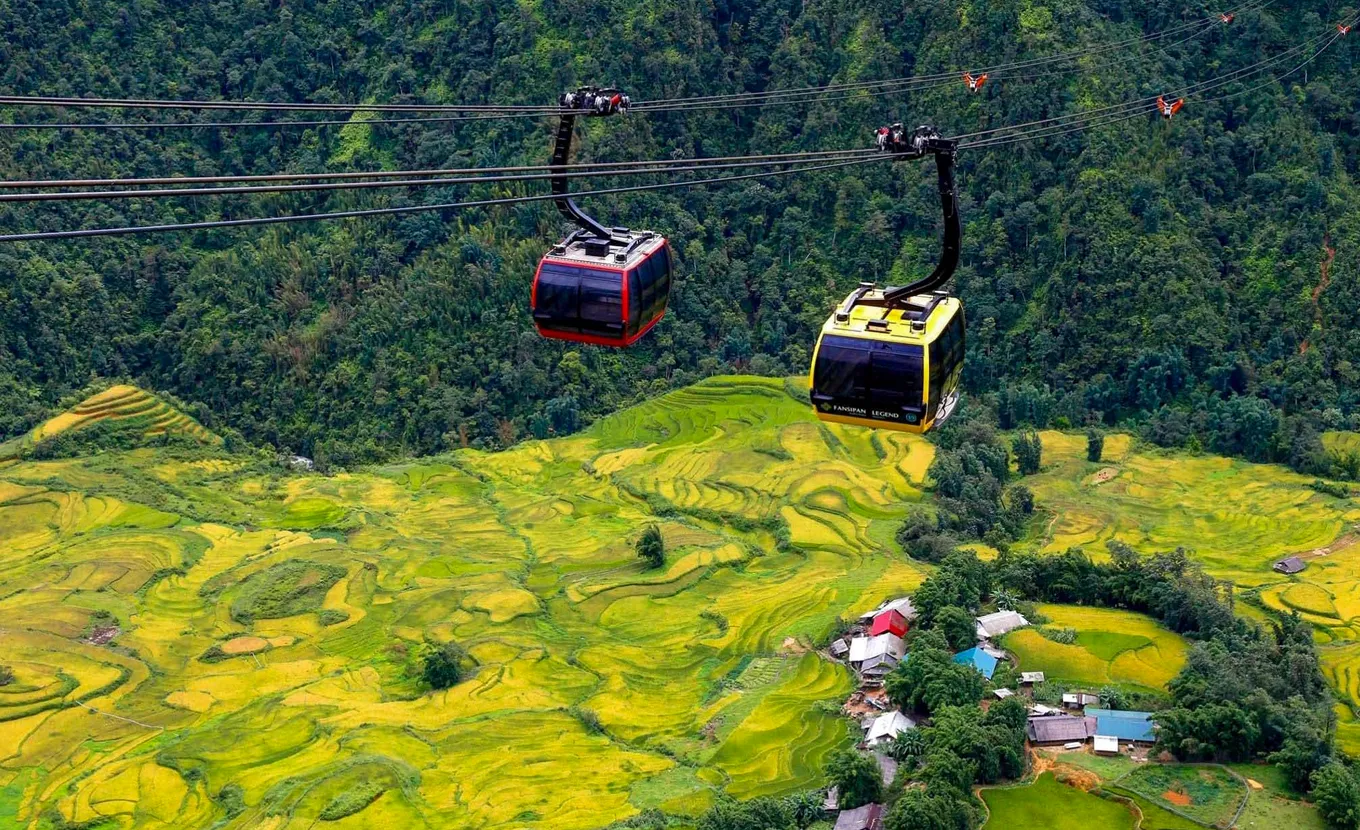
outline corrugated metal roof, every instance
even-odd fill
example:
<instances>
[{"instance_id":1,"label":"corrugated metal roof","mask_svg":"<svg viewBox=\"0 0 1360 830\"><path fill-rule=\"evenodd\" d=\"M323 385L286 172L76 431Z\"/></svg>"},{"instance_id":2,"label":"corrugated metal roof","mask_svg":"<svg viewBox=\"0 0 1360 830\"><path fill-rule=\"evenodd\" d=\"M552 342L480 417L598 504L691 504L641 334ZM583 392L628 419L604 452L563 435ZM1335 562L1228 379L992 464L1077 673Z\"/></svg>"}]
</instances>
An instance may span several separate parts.
<instances>
[{"instance_id":1,"label":"corrugated metal roof","mask_svg":"<svg viewBox=\"0 0 1360 830\"><path fill-rule=\"evenodd\" d=\"M881 818L883 807L879 804L869 804L852 810L842 810L838 816L833 830L878 830L882 827Z\"/></svg>"},{"instance_id":2,"label":"corrugated metal roof","mask_svg":"<svg viewBox=\"0 0 1360 830\"><path fill-rule=\"evenodd\" d=\"M1097 732L1102 735L1114 736L1120 740L1152 743L1156 740L1155 730L1156 726L1153 714L1149 712L1126 710L1113 710L1092 708L1088 707L1085 711L1086 716L1097 718Z\"/></svg>"},{"instance_id":3,"label":"corrugated metal roof","mask_svg":"<svg viewBox=\"0 0 1360 830\"><path fill-rule=\"evenodd\" d=\"M1051 715L1029 718L1027 725L1027 733L1030 741L1036 743L1064 743L1072 741L1085 741L1094 733L1096 726L1096 719L1062 715Z\"/></svg>"},{"instance_id":4,"label":"corrugated metal roof","mask_svg":"<svg viewBox=\"0 0 1360 830\"><path fill-rule=\"evenodd\" d=\"M977 648L971 648L954 656L953 662L963 665L971 665L984 675L989 680L994 673L998 662L996 658Z\"/></svg>"},{"instance_id":5,"label":"corrugated metal roof","mask_svg":"<svg viewBox=\"0 0 1360 830\"><path fill-rule=\"evenodd\" d=\"M976 618L977 634L979 638L987 638L996 637L1015 629L1029 625L1028 620L1016 611L999 611L994 613L981 616Z\"/></svg>"}]
</instances>

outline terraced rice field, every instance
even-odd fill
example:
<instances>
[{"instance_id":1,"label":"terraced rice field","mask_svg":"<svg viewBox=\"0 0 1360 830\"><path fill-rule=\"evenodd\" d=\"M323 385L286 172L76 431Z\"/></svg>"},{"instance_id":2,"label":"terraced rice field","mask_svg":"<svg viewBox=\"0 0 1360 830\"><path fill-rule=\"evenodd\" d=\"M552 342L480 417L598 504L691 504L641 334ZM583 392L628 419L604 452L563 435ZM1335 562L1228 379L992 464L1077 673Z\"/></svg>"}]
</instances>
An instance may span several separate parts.
<instances>
[{"instance_id":1,"label":"terraced rice field","mask_svg":"<svg viewBox=\"0 0 1360 830\"><path fill-rule=\"evenodd\" d=\"M1043 627L1059 629L1070 628L1077 630L1076 642L1069 644L1059 643L1045 637L1034 627L1014 631L1004 637L1003 646L1013 654L1023 671L1045 671L1048 682L1095 688L1108 684L1161 691L1184 666L1188 649L1185 640L1144 615L1109 609L1056 605L1040 605L1039 609L1049 620Z\"/></svg>"},{"instance_id":2,"label":"terraced rice field","mask_svg":"<svg viewBox=\"0 0 1360 830\"><path fill-rule=\"evenodd\" d=\"M0 661L13 667L17 681L0 689L0 816L36 829L44 815L140 828L309 828L324 816L353 827L597 828L650 806L694 816L724 792L743 797L814 786L827 753L851 741L846 721L819 711L817 701L843 699L850 675L807 649L836 616L852 615L919 584L925 574L893 551L891 534L920 491L932 448L920 439L817 426L777 380L717 379L605 419L584 435L523 445L499 454L471 452L332 477L290 474L209 445L0 466ZM428 693L416 681L415 650L425 638L458 640L477 663L471 678L447 691ZM642 571L632 547L641 528L658 523L669 546L664 570ZM68 429L135 398L104 395L53 425ZM93 638L95 622L113 619L117 632Z\"/></svg>"},{"instance_id":3,"label":"terraced rice field","mask_svg":"<svg viewBox=\"0 0 1360 830\"><path fill-rule=\"evenodd\" d=\"M126 385L116 385L87 399L69 411L47 421L32 430L28 435L0 444L0 460L16 457L21 450L62 434L79 430L100 422L113 421L135 424L141 427L144 435L159 435L168 433L188 436L207 443L220 443L220 439L181 411L144 390Z\"/></svg>"}]
</instances>

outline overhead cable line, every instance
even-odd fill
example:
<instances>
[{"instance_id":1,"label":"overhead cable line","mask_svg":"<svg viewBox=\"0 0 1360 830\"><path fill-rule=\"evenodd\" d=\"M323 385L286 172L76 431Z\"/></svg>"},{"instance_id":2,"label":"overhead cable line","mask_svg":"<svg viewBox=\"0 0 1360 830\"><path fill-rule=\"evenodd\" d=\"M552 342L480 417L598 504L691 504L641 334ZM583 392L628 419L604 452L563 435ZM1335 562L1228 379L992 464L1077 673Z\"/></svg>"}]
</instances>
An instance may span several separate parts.
<instances>
[{"instance_id":1,"label":"overhead cable line","mask_svg":"<svg viewBox=\"0 0 1360 830\"><path fill-rule=\"evenodd\" d=\"M10 181L0 181L0 189L28 188L111 187L212 184L306 180L328 181L341 179L376 178L407 178L419 176L441 176L562 170L569 172L580 170L623 168L643 164L657 166L750 161L788 161L809 158L813 159L850 153L870 154L878 151L866 149L813 151L716 157L685 158L616 162L584 162L565 166L543 165L426 169L391 171L369 171L185 177L123 178Z\"/></svg>"},{"instance_id":2,"label":"overhead cable line","mask_svg":"<svg viewBox=\"0 0 1360 830\"><path fill-rule=\"evenodd\" d=\"M1224 76L1174 90L1168 94L1190 98L1203 104L1237 97L1268 87L1301 70L1323 54L1342 36L1339 32L1315 38L1286 52ZM1081 113L1075 113L1035 122L986 132L991 133L1028 126L1032 128L1012 135L993 136L987 139L960 143L960 149L983 149L1062 135L1109 125L1156 112L1155 97L1127 102ZM1199 97L1204 93L1219 89L1231 83L1262 74L1275 66L1286 62L1309 47L1321 43L1318 47L1301 62L1257 85L1225 94L1207 98ZM976 137L985 133L969 134Z\"/></svg>"},{"instance_id":3,"label":"overhead cable line","mask_svg":"<svg viewBox=\"0 0 1360 830\"><path fill-rule=\"evenodd\" d=\"M752 161L682 166L640 167L621 169L568 172L545 172L528 174L479 176L452 178L399 179L357 182L330 182L303 184L185 188L139 189L113 191L100 190L69 192L25 192L0 194L0 203L128 199L268 194L370 189L438 187L548 180L555 178L589 178L665 174L787 165L808 165L820 162L862 158L866 152L857 150L821 158L779 161Z\"/></svg>"},{"instance_id":4,"label":"overhead cable line","mask_svg":"<svg viewBox=\"0 0 1360 830\"><path fill-rule=\"evenodd\" d=\"M259 217L240 219L144 226L138 226L0 235L0 243L68 239L257 226L291 223L406 214L556 200L563 198L555 194L530 195L428 205L419 205L288 216ZM683 181L598 189L573 193L573 196L595 196L670 189L766 178L859 165L896 158L886 153L867 157L813 166Z\"/></svg>"}]
</instances>

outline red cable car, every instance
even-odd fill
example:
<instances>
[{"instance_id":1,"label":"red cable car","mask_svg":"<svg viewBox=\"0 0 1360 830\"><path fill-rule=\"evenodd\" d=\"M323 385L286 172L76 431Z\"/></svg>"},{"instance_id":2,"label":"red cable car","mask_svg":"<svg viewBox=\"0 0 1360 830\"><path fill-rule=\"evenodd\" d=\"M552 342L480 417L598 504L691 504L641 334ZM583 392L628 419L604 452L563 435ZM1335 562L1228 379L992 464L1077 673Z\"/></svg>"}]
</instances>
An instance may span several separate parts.
<instances>
[{"instance_id":1,"label":"red cable car","mask_svg":"<svg viewBox=\"0 0 1360 830\"><path fill-rule=\"evenodd\" d=\"M665 315L672 281L672 257L666 238L655 232L605 227L582 211L568 195L568 177L558 174L550 180L558 211L579 227L545 255L536 270L531 293L531 308L535 326L543 337L614 347L631 345L648 332ZM576 114L598 117L627 112L627 106L596 106L597 101L628 101L618 90L588 87L561 97L562 112L551 164L554 173L566 173Z\"/></svg>"},{"instance_id":2,"label":"red cable car","mask_svg":"<svg viewBox=\"0 0 1360 830\"><path fill-rule=\"evenodd\" d=\"M605 346L628 346L640 339L665 315L671 280L671 256L666 238L650 231L633 232L616 230L608 240L574 233L542 258L535 275L531 301L535 324L541 336Z\"/></svg>"}]
</instances>

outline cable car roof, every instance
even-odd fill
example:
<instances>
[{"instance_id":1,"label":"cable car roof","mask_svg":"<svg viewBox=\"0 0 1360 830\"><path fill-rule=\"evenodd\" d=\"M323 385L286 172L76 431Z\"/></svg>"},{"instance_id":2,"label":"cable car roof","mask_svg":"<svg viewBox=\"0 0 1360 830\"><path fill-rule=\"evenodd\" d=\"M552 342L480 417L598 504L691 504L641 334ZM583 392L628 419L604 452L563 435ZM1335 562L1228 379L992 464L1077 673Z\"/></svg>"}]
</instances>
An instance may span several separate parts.
<instances>
[{"instance_id":1,"label":"cable car roof","mask_svg":"<svg viewBox=\"0 0 1360 830\"><path fill-rule=\"evenodd\" d=\"M882 299L883 290L876 289L865 294L850 309L846 320L838 319L840 314L834 314L824 325L822 333L827 334L923 345L936 339L954 315L961 312L962 304L958 298L939 294L914 295L905 307L885 307L874 302ZM924 311L929 313L923 324L918 318Z\"/></svg>"},{"instance_id":2,"label":"cable car roof","mask_svg":"<svg viewBox=\"0 0 1360 830\"><path fill-rule=\"evenodd\" d=\"M652 231L619 231L617 228L605 254L597 238L569 238L549 251L544 260L596 267L605 266L616 269L631 269L666 244L666 238Z\"/></svg>"}]
</instances>

